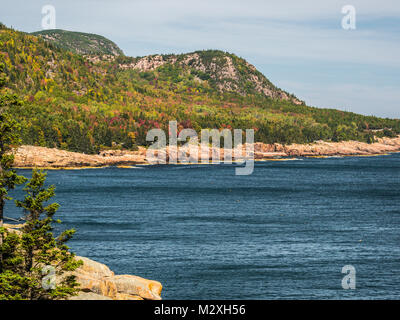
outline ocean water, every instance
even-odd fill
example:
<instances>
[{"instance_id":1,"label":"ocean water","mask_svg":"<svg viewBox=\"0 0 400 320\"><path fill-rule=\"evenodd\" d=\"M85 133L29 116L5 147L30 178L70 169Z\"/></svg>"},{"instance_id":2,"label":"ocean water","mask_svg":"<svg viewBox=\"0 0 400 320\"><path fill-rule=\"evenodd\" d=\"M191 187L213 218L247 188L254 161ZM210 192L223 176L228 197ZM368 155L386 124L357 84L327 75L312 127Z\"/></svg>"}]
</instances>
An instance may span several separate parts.
<instances>
[{"instance_id":1,"label":"ocean water","mask_svg":"<svg viewBox=\"0 0 400 320\"><path fill-rule=\"evenodd\" d=\"M400 299L400 154L377 157L354 157L257 162L252 176L235 176L234 165L209 165L145 166L128 169L112 168L48 172L48 182L56 185L56 201L62 205L58 215L63 221L63 228L77 228L77 233L69 245L76 253L106 264L117 274L132 274L160 281L164 286L162 296L166 299ZM342 289L342 268L351 264L356 270L356 290ZM18 217L20 212L8 205L7 216ZM16 191L15 196L20 197L21 193Z\"/></svg>"}]
</instances>

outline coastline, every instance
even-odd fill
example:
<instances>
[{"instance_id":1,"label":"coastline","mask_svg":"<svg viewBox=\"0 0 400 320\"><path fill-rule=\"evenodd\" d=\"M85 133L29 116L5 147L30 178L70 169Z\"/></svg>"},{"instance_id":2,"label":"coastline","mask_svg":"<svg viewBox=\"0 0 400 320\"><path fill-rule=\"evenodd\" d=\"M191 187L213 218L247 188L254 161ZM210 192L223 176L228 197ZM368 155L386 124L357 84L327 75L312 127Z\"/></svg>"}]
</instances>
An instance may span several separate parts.
<instances>
[{"instance_id":1,"label":"coastline","mask_svg":"<svg viewBox=\"0 0 400 320\"><path fill-rule=\"evenodd\" d=\"M123 168L130 168L137 165L150 165L146 158L146 147L139 147L137 151L113 150L108 150L95 155L90 155L51 148L24 145L18 148L15 152L15 156L14 167L20 169L27 169L38 168L48 170L74 170L104 168L112 166ZM254 143L254 161L284 161L299 157L321 158L351 156L377 156L400 152L400 135L395 138L378 138L376 143L368 144L363 142L353 141L332 142L320 141L308 144L293 144L289 145L275 144ZM167 161L172 151L189 158L189 163L177 163L181 165L190 164L212 164L211 160L213 155L218 154L221 162L224 158L224 149L220 148L210 147L204 158L208 158L210 162L203 162L190 161L190 154L196 146L186 146L175 149L168 147L157 152L165 153ZM245 155L245 151L246 145L242 145L242 154Z\"/></svg>"},{"instance_id":2,"label":"coastline","mask_svg":"<svg viewBox=\"0 0 400 320\"><path fill-rule=\"evenodd\" d=\"M88 258L76 255L75 259L84 262L81 266L74 271L70 272L65 272L64 276L74 275L79 285L77 295L69 297L67 300L162 300L161 295L163 285L159 282L154 280L150 280L134 275L117 275L106 265ZM6 224L2 225L10 232L21 234L19 229L23 227L23 224Z\"/></svg>"}]
</instances>

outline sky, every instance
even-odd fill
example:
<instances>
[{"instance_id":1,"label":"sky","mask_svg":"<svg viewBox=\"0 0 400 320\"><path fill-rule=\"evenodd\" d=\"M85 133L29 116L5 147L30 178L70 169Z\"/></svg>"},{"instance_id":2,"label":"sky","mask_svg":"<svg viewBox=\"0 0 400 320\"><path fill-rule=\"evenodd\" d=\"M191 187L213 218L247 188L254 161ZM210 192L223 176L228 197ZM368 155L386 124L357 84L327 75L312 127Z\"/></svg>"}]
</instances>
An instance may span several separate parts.
<instances>
[{"instance_id":1,"label":"sky","mask_svg":"<svg viewBox=\"0 0 400 320\"><path fill-rule=\"evenodd\" d=\"M42 6L53 5L56 13L56 28L68 30L100 34L115 42L128 56L140 56L158 53L182 53L205 49L217 49L237 54L252 64L277 86L297 96L309 105L324 108L334 108L369 115L394 118L400 118L400 0L326 0L322 1L298 0L195 0L49 0L1 0L0 22L21 31L30 32L42 30ZM342 13L342 7L350 4L355 10L355 29L344 29L341 22L347 13Z\"/></svg>"}]
</instances>

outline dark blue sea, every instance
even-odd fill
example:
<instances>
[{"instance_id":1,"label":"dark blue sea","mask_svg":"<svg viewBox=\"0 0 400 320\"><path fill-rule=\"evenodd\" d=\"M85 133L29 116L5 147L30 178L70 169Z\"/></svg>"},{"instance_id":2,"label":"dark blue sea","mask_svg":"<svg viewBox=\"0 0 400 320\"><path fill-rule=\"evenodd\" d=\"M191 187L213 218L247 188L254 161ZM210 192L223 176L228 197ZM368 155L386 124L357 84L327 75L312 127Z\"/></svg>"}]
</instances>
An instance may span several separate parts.
<instances>
[{"instance_id":1,"label":"dark blue sea","mask_svg":"<svg viewBox=\"0 0 400 320\"><path fill-rule=\"evenodd\" d=\"M400 299L400 154L374 157L354 157L257 162L252 176L235 176L235 165L204 165L142 166L128 169L114 168L56 171L48 171L48 183L56 185L56 201L62 204L57 216L63 221L63 228L77 228L77 233L69 245L78 255L85 256L106 264L117 274L134 274L163 283L163 299ZM343 290L341 268L351 264L356 270L356 290ZM21 213L9 206L7 215L16 217ZM26 174L30 171L20 170Z\"/></svg>"}]
</instances>

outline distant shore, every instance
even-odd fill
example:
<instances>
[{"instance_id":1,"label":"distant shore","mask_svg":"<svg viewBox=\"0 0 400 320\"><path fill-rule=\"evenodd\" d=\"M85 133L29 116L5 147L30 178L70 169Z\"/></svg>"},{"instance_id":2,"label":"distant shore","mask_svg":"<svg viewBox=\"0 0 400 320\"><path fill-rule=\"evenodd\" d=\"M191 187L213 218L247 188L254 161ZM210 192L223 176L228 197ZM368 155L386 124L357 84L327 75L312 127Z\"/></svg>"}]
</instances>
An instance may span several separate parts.
<instances>
[{"instance_id":1,"label":"distant shore","mask_svg":"<svg viewBox=\"0 0 400 320\"><path fill-rule=\"evenodd\" d=\"M18 148L15 153L14 167L22 169L26 168L61 169L74 169L97 168L112 166L127 167L138 165L145 165L150 163L146 159L146 148L141 147L136 151L114 150L108 150L95 155L90 155L51 148L24 145ZM272 160L296 157L321 157L344 156L362 156L383 155L389 153L400 152L400 136L393 138L381 138L376 142L371 144L355 141L331 142L319 141L308 144L293 144L289 145L256 143L254 145L254 157L255 161ZM205 158L211 160L213 154L218 154L221 161L224 159L224 149L210 148ZM178 148L177 153L183 155L190 159L190 151L194 146L183 148ZM164 152L168 161L170 151L169 147L158 152Z\"/></svg>"}]
</instances>

